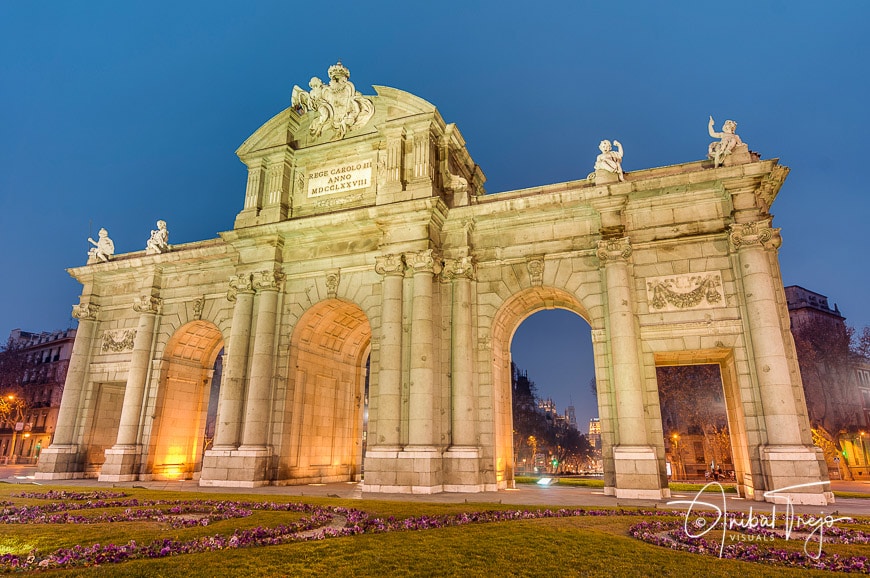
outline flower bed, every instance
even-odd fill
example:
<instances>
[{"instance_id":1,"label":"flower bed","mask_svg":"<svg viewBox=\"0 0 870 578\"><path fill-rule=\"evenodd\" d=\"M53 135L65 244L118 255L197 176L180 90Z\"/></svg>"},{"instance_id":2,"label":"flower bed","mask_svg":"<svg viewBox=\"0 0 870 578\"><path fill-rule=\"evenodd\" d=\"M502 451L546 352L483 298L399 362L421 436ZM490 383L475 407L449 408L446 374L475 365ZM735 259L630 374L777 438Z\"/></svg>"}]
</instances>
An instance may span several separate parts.
<instances>
[{"instance_id":1,"label":"flower bed","mask_svg":"<svg viewBox=\"0 0 870 578\"><path fill-rule=\"evenodd\" d=\"M256 547L340 536L434 529L475 524L583 516L630 516L646 519L630 527L629 534L634 538L666 548L700 554L742 560L815 569L861 572L870 571L866 556L821 555L815 559L798 550L778 549L755 543L738 542L724 545L704 537L693 538L686 534L683 517L673 511L572 509L506 510L415 516L406 518L378 517L357 509L296 503L255 502L227 500L150 500L127 498L127 494L104 492L71 493L48 492L20 494L13 497L49 501L43 504L17 505L7 502L0 504L0 524L89 524L152 521L178 528L209 525L215 521L247 517L256 512L283 512L299 514L302 518L290 523L241 529L205 536L157 539L143 544L131 539L126 544L105 544L79 545L50 552L33 551L27 554L5 554L0 557L0 572L29 571L50 568L81 567L117 563L135 559L150 559L227 549ZM827 528L825 538L830 543L870 544L870 534L853 529ZM746 535L775 538L780 536L770 530L756 528L741 530ZM712 514L700 513L698 519L712 518Z\"/></svg>"}]
</instances>

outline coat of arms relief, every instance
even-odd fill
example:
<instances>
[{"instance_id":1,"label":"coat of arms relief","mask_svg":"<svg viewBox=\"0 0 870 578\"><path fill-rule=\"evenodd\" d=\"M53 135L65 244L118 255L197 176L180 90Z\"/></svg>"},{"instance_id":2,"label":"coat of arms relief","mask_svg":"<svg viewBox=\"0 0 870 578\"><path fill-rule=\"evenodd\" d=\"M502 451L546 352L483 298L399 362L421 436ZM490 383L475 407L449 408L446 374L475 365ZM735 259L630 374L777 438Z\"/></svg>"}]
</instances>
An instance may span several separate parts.
<instances>
[{"instance_id":1,"label":"coat of arms relief","mask_svg":"<svg viewBox=\"0 0 870 578\"><path fill-rule=\"evenodd\" d=\"M331 128L334 133L333 141L344 138L347 133L364 126L374 114L374 103L356 90L354 84L349 81L350 71L339 62L328 68L329 84L324 84L319 77L313 77L309 83L310 90L306 91L298 86L293 87L291 105L297 110L303 113L314 111L319 113L319 117L311 122L310 133L316 137L320 137L325 127Z\"/></svg>"}]
</instances>

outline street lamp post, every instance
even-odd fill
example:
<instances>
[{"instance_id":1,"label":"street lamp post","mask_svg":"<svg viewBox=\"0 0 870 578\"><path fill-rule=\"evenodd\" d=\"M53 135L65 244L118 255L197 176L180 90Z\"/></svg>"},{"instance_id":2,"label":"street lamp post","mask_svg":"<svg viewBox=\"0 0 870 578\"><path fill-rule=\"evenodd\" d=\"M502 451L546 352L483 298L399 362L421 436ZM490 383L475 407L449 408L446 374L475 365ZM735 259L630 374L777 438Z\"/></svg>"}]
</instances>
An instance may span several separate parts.
<instances>
[{"instance_id":1,"label":"street lamp post","mask_svg":"<svg viewBox=\"0 0 870 578\"><path fill-rule=\"evenodd\" d=\"M676 432L672 436L674 451L674 456L676 465L675 472L675 480L679 475L682 464L681 456L679 450L679 436Z\"/></svg>"},{"instance_id":2,"label":"street lamp post","mask_svg":"<svg viewBox=\"0 0 870 578\"><path fill-rule=\"evenodd\" d=\"M861 447L863 458L864 465L866 466L870 465L870 462L868 462L867 449L866 450L865 439L866 433L863 429L860 432Z\"/></svg>"}]
</instances>

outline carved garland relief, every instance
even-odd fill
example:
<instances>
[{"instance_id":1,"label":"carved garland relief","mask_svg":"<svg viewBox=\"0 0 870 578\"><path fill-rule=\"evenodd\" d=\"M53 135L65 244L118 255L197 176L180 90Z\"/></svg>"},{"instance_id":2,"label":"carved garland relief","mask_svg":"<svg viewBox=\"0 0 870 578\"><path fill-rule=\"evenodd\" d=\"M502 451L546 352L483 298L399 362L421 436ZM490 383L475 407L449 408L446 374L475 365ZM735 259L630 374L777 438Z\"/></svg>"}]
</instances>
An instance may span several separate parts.
<instances>
[{"instance_id":1,"label":"carved garland relief","mask_svg":"<svg viewBox=\"0 0 870 578\"><path fill-rule=\"evenodd\" d=\"M726 306L722 284L721 274L717 272L708 272L697 274L675 275L651 278L647 278L647 297L651 311L657 312L666 311L677 311L689 309L701 309L722 307Z\"/></svg>"},{"instance_id":2,"label":"carved garland relief","mask_svg":"<svg viewBox=\"0 0 870 578\"><path fill-rule=\"evenodd\" d=\"M137 331L134 329L126 330L108 330L103 333L102 339L101 352L106 353L112 352L117 353L125 351L131 351L134 345L134 341Z\"/></svg>"}]
</instances>

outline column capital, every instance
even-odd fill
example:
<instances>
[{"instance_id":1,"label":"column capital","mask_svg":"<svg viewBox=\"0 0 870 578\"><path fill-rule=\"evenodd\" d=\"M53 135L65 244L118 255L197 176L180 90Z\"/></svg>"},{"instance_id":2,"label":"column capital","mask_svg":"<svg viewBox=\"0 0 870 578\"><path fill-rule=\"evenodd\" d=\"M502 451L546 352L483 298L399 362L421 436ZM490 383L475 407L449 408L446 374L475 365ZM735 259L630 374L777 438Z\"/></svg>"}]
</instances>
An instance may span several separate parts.
<instances>
[{"instance_id":1,"label":"column capital","mask_svg":"<svg viewBox=\"0 0 870 578\"><path fill-rule=\"evenodd\" d=\"M401 254L387 254L389 255L377 256L376 257L375 271L381 275L404 275L404 262Z\"/></svg>"},{"instance_id":2,"label":"column capital","mask_svg":"<svg viewBox=\"0 0 870 578\"><path fill-rule=\"evenodd\" d=\"M730 226L729 241L731 248L735 251L741 248L756 246L757 245L767 250L774 250L779 248L782 242L780 234L780 229L771 227L771 219L765 219L760 221L745 223L738 223Z\"/></svg>"},{"instance_id":3,"label":"column capital","mask_svg":"<svg viewBox=\"0 0 870 578\"><path fill-rule=\"evenodd\" d=\"M283 272L271 270L264 270L253 273L253 285L256 290L261 291L275 291L279 290L286 276Z\"/></svg>"},{"instance_id":4,"label":"column capital","mask_svg":"<svg viewBox=\"0 0 870 578\"><path fill-rule=\"evenodd\" d=\"M162 303L161 299L153 296L143 295L142 296L134 298L133 308L135 312L157 314Z\"/></svg>"},{"instance_id":5,"label":"column capital","mask_svg":"<svg viewBox=\"0 0 870 578\"><path fill-rule=\"evenodd\" d=\"M628 237L616 238L618 239L599 240L596 254L603 266L609 262L627 261L632 253L632 248Z\"/></svg>"},{"instance_id":6,"label":"column capital","mask_svg":"<svg viewBox=\"0 0 870 578\"><path fill-rule=\"evenodd\" d=\"M472 256L466 256L456 259L445 259L441 274L443 281L451 281L454 279L465 278L474 280L475 276L475 270Z\"/></svg>"},{"instance_id":7,"label":"column capital","mask_svg":"<svg viewBox=\"0 0 870 578\"><path fill-rule=\"evenodd\" d=\"M422 251L411 253L405 253L404 258L408 267L412 269L414 274L419 273L429 273L436 274L440 273L442 266L440 256L432 249L427 249Z\"/></svg>"},{"instance_id":8,"label":"column capital","mask_svg":"<svg viewBox=\"0 0 870 578\"><path fill-rule=\"evenodd\" d=\"M95 320L100 308L98 305L85 301L73 306L72 314L74 318L81 320L88 320L93 321Z\"/></svg>"},{"instance_id":9,"label":"column capital","mask_svg":"<svg viewBox=\"0 0 870 578\"><path fill-rule=\"evenodd\" d=\"M252 275L248 273L231 276L229 282L229 289L227 295L227 299L232 302L235 301L238 294L250 294L254 292L252 280Z\"/></svg>"}]
</instances>

